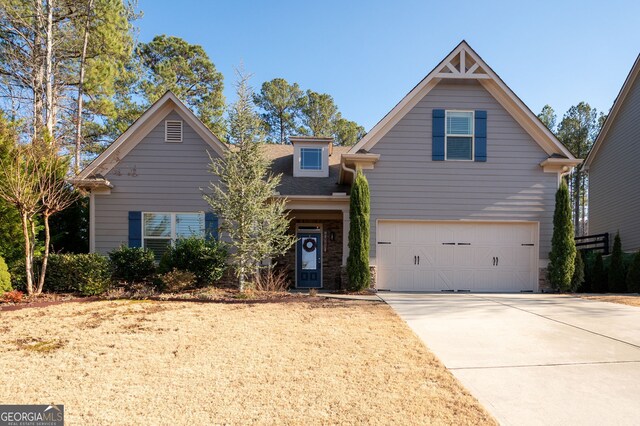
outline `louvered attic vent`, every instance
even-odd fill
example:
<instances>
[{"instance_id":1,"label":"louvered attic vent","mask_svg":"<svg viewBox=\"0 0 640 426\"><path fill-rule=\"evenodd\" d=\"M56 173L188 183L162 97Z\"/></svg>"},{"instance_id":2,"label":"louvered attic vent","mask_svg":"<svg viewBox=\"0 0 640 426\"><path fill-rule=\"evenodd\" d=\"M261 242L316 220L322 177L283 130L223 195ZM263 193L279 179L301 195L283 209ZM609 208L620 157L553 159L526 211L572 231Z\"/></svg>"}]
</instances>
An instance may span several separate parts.
<instances>
[{"instance_id":1,"label":"louvered attic vent","mask_svg":"<svg viewBox=\"0 0 640 426\"><path fill-rule=\"evenodd\" d=\"M183 122L179 120L165 120L165 142L183 142Z\"/></svg>"}]
</instances>

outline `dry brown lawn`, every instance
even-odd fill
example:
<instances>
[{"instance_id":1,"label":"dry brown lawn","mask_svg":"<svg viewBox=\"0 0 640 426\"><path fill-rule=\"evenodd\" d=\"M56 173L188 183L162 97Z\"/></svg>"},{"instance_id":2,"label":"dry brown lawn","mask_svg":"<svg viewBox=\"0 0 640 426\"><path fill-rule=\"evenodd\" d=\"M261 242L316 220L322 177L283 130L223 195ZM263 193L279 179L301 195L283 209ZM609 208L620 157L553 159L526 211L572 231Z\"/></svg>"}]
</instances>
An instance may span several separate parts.
<instances>
[{"instance_id":1,"label":"dry brown lawn","mask_svg":"<svg viewBox=\"0 0 640 426\"><path fill-rule=\"evenodd\" d=\"M627 295L596 295L580 296L586 299L607 302L622 304L633 306L640 307L640 295L634 295L631 294Z\"/></svg>"},{"instance_id":2,"label":"dry brown lawn","mask_svg":"<svg viewBox=\"0 0 640 426\"><path fill-rule=\"evenodd\" d=\"M110 301L65 304L0 313L0 404L64 403L67 424L316 424L495 424L494 420L425 347L403 322L382 303L326 300L252 304Z\"/></svg>"}]
</instances>

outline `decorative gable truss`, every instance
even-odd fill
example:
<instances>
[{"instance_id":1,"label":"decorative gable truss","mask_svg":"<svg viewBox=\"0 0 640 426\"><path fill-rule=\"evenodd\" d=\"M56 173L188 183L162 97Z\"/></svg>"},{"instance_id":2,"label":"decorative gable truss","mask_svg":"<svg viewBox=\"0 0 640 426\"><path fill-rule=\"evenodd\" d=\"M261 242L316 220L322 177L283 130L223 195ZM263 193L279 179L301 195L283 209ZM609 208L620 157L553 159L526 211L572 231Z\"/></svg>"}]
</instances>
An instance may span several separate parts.
<instances>
[{"instance_id":1,"label":"decorative gable truss","mask_svg":"<svg viewBox=\"0 0 640 426\"><path fill-rule=\"evenodd\" d=\"M438 78L477 79L490 79L491 77L480 64L470 55L468 55L466 50L462 49L457 52L454 51L453 55L445 59L445 61L438 66L435 71L434 77Z\"/></svg>"}]
</instances>

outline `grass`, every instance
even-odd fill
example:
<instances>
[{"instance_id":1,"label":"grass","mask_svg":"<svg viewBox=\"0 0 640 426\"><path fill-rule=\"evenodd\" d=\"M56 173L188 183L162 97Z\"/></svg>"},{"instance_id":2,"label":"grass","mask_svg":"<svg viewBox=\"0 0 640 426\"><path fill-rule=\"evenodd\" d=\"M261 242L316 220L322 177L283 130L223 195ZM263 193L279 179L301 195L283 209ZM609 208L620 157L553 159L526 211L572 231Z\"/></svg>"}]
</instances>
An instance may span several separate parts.
<instances>
[{"instance_id":1,"label":"grass","mask_svg":"<svg viewBox=\"0 0 640 426\"><path fill-rule=\"evenodd\" d=\"M636 294L628 294L626 295L586 295L581 297L586 299L599 301L616 303L621 304L632 306L640 307L640 295Z\"/></svg>"},{"instance_id":2,"label":"grass","mask_svg":"<svg viewBox=\"0 0 640 426\"><path fill-rule=\"evenodd\" d=\"M0 380L0 404L63 403L69 424L326 424L495 424L494 420L425 347L403 322L384 303L301 299L284 303L227 303L102 301L89 303L72 303L0 313L0 358L11 371Z\"/></svg>"}]
</instances>

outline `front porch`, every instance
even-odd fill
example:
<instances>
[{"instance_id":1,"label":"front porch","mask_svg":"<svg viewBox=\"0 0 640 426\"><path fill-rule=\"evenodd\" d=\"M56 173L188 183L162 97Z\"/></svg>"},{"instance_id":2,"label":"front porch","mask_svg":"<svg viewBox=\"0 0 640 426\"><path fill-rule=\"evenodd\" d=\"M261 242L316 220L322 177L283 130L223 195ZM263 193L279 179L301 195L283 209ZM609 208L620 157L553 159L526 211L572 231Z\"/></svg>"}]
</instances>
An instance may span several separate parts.
<instances>
[{"instance_id":1,"label":"front porch","mask_svg":"<svg viewBox=\"0 0 640 426\"><path fill-rule=\"evenodd\" d=\"M296 244L283 256L277 260L276 264L286 270L291 283L292 288L315 288L329 290L335 290L344 289L345 285L342 281L342 272L346 264L348 253L349 212L348 197L340 199L341 203L311 203L307 202L303 205L298 205L288 199L288 207L294 207L288 211L292 220L289 232L298 236Z\"/></svg>"}]
</instances>

